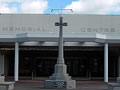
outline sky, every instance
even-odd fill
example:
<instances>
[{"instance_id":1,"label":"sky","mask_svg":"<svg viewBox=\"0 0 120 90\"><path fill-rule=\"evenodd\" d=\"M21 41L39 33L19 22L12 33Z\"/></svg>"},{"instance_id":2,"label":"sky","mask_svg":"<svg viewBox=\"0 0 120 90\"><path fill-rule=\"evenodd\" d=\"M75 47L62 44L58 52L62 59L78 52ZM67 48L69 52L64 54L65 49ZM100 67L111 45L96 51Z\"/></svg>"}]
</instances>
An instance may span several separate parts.
<instances>
[{"instance_id":1,"label":"sky","mask_svg":"<svg viewBox=\"0 0 120 90\"><path fill-rule=\"evenodd\" d=\"M59 14L60 12L59 10L55 10L51 12L51 9L71 9L74 11L72 12L71 12L68 10L63 11L63 13L80 14L112 14L119 15L120 13L120 0L0 0L0 13L25 13L32 14L30 13L35 14Z\"/></svg>"}]
</instances>

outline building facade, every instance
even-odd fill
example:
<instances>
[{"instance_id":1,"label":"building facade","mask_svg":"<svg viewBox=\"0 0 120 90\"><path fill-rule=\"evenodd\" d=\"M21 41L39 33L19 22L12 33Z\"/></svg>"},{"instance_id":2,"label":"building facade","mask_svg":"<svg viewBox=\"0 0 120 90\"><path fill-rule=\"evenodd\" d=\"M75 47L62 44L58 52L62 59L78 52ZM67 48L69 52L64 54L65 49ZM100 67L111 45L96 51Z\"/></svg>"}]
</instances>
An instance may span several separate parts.
<instances>
[{"instance_id":1,"label":"building facade","mask_svg":"<svg viewBox=\"0 0 120 90\"><path fill-rule=\"evenodd\" d=\"M59 20L60 15L28 14L1 14L0 17L0 75L5 74L6 76L10 76L14 77L14 80L17 81L19 80L19 77L30 77L28 76L37 77L47 77L51 75L53 73L54 69L54 64L56 63L58 52L59 28L55 26L55 22L58 22ZM67 15L63 15L63 20L68 23L68 27L64 27L64 52L65 62L68 68L67 71L71 76L76 77L92 79L97 78L103 78L105 82L108 82L109 77L115 78L119 76L120 76L120 16L118 15L79 15L65 14Z\"/></svg>"}]
</instances>

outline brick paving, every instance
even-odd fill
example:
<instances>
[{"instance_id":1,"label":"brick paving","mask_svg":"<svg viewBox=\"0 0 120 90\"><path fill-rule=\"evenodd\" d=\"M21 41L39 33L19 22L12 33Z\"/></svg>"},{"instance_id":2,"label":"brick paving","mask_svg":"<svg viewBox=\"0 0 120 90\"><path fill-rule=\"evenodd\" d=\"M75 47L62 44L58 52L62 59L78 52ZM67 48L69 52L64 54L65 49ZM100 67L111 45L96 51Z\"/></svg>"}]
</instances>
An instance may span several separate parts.
<instances>
[{"instance_id":1,"label":"brick paving","mask_svg":"<svg viewBox=\"0 0 120 90\"><path fill-rule=\"evenodd\" d=\"M22 80L18 82L16 82L15 86L15 90L61 90L61 89L45 89L44 86L44 81L32 80ZM77 88L75 89L69 89L72 90L108 90L107 87L107 85L102 81L77 81ZM66 90L67 89L63 89L62 90Z\"/></svg>"}]
</instances>

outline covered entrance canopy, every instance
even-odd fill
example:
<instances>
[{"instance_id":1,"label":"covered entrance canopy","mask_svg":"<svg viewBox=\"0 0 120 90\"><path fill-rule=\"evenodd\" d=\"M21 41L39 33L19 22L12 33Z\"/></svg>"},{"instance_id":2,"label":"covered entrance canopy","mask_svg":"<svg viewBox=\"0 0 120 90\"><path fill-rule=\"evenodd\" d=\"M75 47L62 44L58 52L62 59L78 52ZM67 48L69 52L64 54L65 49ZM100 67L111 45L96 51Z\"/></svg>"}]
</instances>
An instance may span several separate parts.
<instances>
[{"instance_id":1,"label":"covered entrance canopy","mask_svg":"<svg viewBox=\"0 0 120 90\"><path fill-rule=\"evenodd\" d=\"M64 50L65 62L68 68L68 72L71 76L78 77L81 79L95 79L103 78L104 76L104 44L89 42L65 42L64 45ZM48 43L49 46L44 46L43 42L21 42L20 44L19 42L19 70L18 75L22 77L26 77L26 76L31 78L42 77L46 77L50 76L53 72L54 68L54 64L56 63L57 59L57 55L58 49L57 42L44 42L45 43L47 44ZM3 42L5 43L0 43L1 44L0 46L1 52L3 52L5 56L5 62L7 62L7 64L5 66L5 73L9 76L13 76L15 72L14 71L14 49L14 43L7 43ZM117 62L119 55L119 48L120 50L119 44L109 44L109 65L108 63L109 69L109 77L116 77L118 73L117 70L118 70L117 66ZM110 71L112 70L113 72ZM84 47L83 45L84 43Z\"/></svg>"}]
</instances>

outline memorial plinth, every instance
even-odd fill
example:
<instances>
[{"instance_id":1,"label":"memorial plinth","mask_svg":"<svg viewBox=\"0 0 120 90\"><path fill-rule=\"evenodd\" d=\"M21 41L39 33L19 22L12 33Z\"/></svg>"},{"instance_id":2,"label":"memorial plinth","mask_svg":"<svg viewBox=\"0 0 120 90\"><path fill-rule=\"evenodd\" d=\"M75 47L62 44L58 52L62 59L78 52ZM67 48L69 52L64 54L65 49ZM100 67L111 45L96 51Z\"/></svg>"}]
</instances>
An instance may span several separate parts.
<instances>
[{"instance_id":1,"label":"memorial plinth","mask_svg":"<svg viewBox=\"0 0 120 90\"><path fill-rule=\"evenodd\" d=\"M75 80L71 80L71 76L69 76L66 72L66 68L67 70L66 65L61 64L60 66L60 64L56 64L55 67L55 72L51 77L50 75L49 80L46 80L45 83L45 88L62 88L71 89L76 88L76 81Z\"/></svg>"},{"instance_id":2,"label":"memorial plinth","mask_svg":"<svg viewBox=\"0 0 120 90\"><path fill-rule=\"evenodd\" d=\"M46 80L45 83L45 88L62 88L71 89L76 88L76 81L71 79L71 78L67 73L67 66L65 65L63 55L64 57L63 52L63 26L67 26L67 23L63 23L63 17L60 17L60 22L55 23L55 25L60 27L59 36L59 49L57 63L55 66L54 74L48 78L50 79L48 80Z\"/></svg>"},{"instance_id":3,"label":"memorial plinth","mask_svg":"<svg viewBox=\"0 0 120 90\"><path fill-rule=\"evenodd\" d=\"M120 76L119 78L118 76L117 81L116 83L108 83L108 90L120 90Z\"/></svg>"},{"instance_id":4,"label":"memorial plinth","mask_svg":"<svg viewBox=\"0 0 120 90\"><path fill-rule=\"evenodd\" d=\"M4 78L5 80L5 77L4 76L0 76L0 90L14 90L14 82L5 82Z\"/></svg>"}]
</instances>

